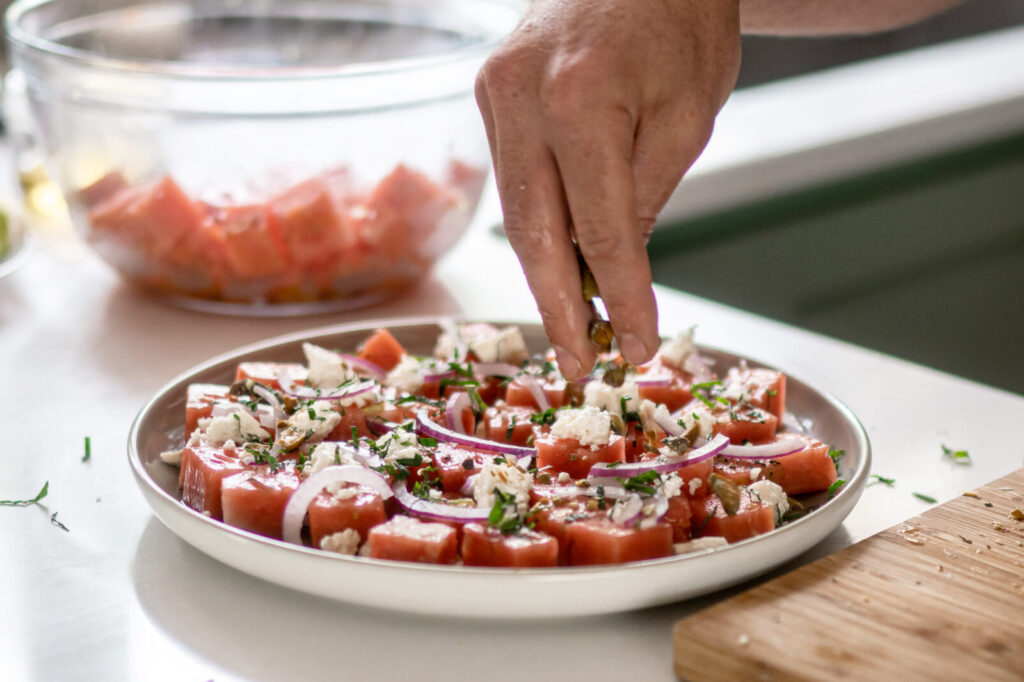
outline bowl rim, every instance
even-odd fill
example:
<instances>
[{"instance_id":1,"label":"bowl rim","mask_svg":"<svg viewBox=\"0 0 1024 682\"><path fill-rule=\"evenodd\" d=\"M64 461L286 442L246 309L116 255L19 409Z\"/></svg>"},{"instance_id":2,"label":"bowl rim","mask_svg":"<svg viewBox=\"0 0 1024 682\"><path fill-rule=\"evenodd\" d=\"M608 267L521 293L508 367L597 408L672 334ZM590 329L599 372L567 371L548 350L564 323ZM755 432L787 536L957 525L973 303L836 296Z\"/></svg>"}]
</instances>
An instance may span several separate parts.
<instances>
[{"instance_id":1,"label":"bowl rim","mask_svg":"<svg viewBox=\"0 0 1024 682\"><path fill-rule=\"evenodd\" d=\"M105 56L86 50L66 46L23 28L23 20L32 10L69 0L16 0L8 8L3 17L3 25L7 40L12 49L23 49L38 53L45 58L52 58L78 65L112 72L196 81L217 80L231 80L263 82L305 80L326 80L354 78L435 68L481 59L496 49L510 31L497 31L486 39L459 47L419 56L388 59L337 66L261 66L197 64L177 61L137 60ZM473 4L490 6L497 10L506 10L521 18L527 6L527 0L471 0ZM408 7L414 6L410 0L375 0L372 4ZM354 4L371 4L358 0Z\"/></svg>"}]
</instances>

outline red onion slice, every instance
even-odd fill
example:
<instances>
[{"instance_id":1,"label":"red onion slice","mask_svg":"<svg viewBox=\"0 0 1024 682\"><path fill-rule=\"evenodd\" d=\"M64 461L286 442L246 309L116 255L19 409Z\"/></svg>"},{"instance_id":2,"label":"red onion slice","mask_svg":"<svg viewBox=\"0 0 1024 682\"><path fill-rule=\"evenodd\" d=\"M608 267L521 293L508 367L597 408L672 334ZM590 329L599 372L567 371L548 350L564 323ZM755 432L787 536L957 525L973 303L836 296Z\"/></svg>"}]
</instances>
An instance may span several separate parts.
<instances>
[{"instance_id":1,"label":"red onion slice","mask_svg":"<svg viewBox=\"0 0 1024 682\"><path fill-rule=\"evenodd\" d=\"M443 521L469 522L474 521L487 522L491 510L472 506L459 506L428 500L415 496L406 488L405 481L396 481L392 489L398 503L411 515L432 520Z\"/></svg>"},{"instance_id":2,"label":"red onion slice","mask_svg":"<svg viewBox=\"0 0 1024 682\"><path fill-rule=\"evenodd\" d=\"M545 411L551 408L550 402L539 381L535 376L528 374L524 374L517 378L528 390L541 411Z\"/></svg>"},{"instance_id":3,"label":"red onion slice","mask_svg":"<svg viewBox=\"0 0 1024 682\"><path fill-rule=\"evenodd\" d=\"M634 525L639 519L645 505L643 501L638 494L634 493L623 498L609 511L609 519L618 524L626 527Z\"/></svg>"},{"instance_id":4,"label":"red onion slice","mask_svg":"<svg viewBox=\"0 0 1024 682\"><path fill-rule=\"evenodd\" d=\"M459 493L467 497L473 497L475 482L480 474L471 474L466 480L460 489Z\"/></svg>"},{"instance_id":5,"label":"red onion slice","mask_svg":"<svg viewBox=\"0 0 1024 682\"><path fill-rule=\"evenodd\" d=\"M445 411L445 418L447 428L461 435L466 435L462 417L464 410L471 407L470 399L467 392L463 391L456 391L447 400Z\"/></svg>"},{"instance_id":6,"label":"red onion slice","mask_svg":"<svg viewBox=\"0 0 1024 682\"><path fill-rule=\"evenodd\" d=\"M343 361L349 365L358 372L368 376L379 381L383 381L387 375L386 371L374 363L355 355L347 354L339 354Z\"/></svg>"},{"instance_id":7,"label":"red onion slice","mask_svg":"<svg viewBox=\"0 0 1024 682\"><path fill-rule=\"evenodd\" d=\"M284 510L282 525L283 539L288 542L301 545L301 532L308 507L325 487L336 482L351 482L371 488L386 500L394 494L382 475L355 464L327 467L306 479L292 494Z\"/></svg>"},{"instance_id":8,"label":"red onion slice","mask_svg":"<svg viewBox=\"0 0 1024 682\"><path fill-rule=\"evenodd\" d=\"M730 445L724 448L719 454L726 457L742 459L772 459L796 453L805 449L805 442L795 437L783 437L775 442L762 445Z\"/></svg>"},{"instance_id":9,"label":"red onion slice","mask_svg":"<svg viewBox=\"0 0 1024 682\"><path fill-rule=\"evenodd\" d=\"M518 367L509 363L497 362L478 362L472 364L474 375L481 376L490 376L513 377L519 374L522 370Z\"/></svg>"},{"instance_id":10,"label":"red onion slice","mask_svg":"<svg viewBox=\"0 0 1024 682\"><path fill-rule=\"evenodd\" d=\"M455 370L448 369L443 371L438 372L424 373L423 378L424 382L430 383L439 382L445 379L450 379L456 376Z\"/></svg>"},{"instance_id":11,"label":"red onion slice","mask_svg":"<svg viewBox=\"0 0 1024 682\"><path fill-rule=\"evenodd\" d=\"M422 435L430 437L443 442L449 442L467 446L482 451L510 455L517 457L534 455L536 451L532 448L491 441L464 434L460 434L439 425L430 420L425 410L421 410L416 413L417 432Z\"/></svg>"},{"instance_id":12,"label":"red onion slice","mask_svg":"<svg viewBox=\"0 0 1024 682\"><path fill-rule=\"evenodd\" d=\"M681 436L685 430L678 422L679 421L670 415L666 416L664 413L658 414L660 413L656 410L654 414L654 421L658 426L671 436L676 437Z\"/></svg>"},{"instance_id":13,"label":"red onion slice","mask_svg":"<svg viewBox=\"0 0 1024 682\"><path fill-rule=\"evenodd\" d=\"M669 502L668 498L661 494L656 494L644 505L654 503L655 507L651 514L641 519L639 525L640 528L648 528L653 526L662 520L667 513L669 506Z\"/></svg>"},{"instance_id":14,"label":"red onion slice","mask_svg":"<svg viewBox=\"0 0 1024 682\"><path fill-rule=\"evenodd\" d=\"M380 418L367 419L367 425L370 431L379 436L389 433L400 425L400 424Z\"/></svg>"},{"instance_id":15,"label":"red onion slice","mask_svg":"<svg viewBox=\"0 0 1024 682\"><path fill-rule=\"evenodd\" d=\"M592 467L588 478L594 479L598 478L633 477L652 470L662 473L672 472L690 465L702 462L722 452L729 444L729 440L725 435L717 434L708 442L702 446L688 451L685 456L678 458L655 459L647 461L624 464L611 467L607 464L597 464Z\"/></svg>"},{"instance_id":16,"label":"red onion slice","mask_svg":"<svg viewBox=\"0 0 1024 682\"><path fill-rule=\"evenodd\" d=\"M276 440L278 433L278 423L285 419L285 412L273 391L259 384L252 385L252 392L268 403L273 411L273 423L272 427L273 439Z\"/></svg>"},{"instance_id":17,"label":"red onion slice","mask_svg":"<svg viewBox=\"0 0 1024 682\"><path fill-rule=\"evenodd\" d=\"M282 388L282 392L299 398L317 400L336 400L355 397L373 390L378 386L373 379L346 385L335 389L320 390L312 387L296 384L287 371L283 369L277 379Z\"/></svg>"}]
</instances>

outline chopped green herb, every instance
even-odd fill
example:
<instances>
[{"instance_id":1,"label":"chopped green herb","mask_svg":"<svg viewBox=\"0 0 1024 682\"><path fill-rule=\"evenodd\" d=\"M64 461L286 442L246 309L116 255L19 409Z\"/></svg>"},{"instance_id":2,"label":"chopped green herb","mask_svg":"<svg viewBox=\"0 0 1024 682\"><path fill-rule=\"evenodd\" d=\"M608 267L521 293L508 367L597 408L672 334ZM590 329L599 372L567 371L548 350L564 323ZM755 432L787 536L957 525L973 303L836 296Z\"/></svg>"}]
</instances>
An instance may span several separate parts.
<instances>
[{"instance_id":1,"label":"chopped green herb","mask_svg":"<svg viewBox=\"0 0 1024 682\"><path fill-rule=\"evenodd\" d=\"M971 459L969 453L965 450L954 450L943 444L941 447L944 455L949 458L960 464L971 464Z\"/></svg>"},{"instance_id":2,"label":"chopped green herb","mask_svg":"<svg viewBox=\"0 0 1024 682\"><path fill-rule=\"evenodd\" d=\"M828 452L828 456L832 459L837 473L839 472L839 465L840 461L845 455L845 450L840 449L838 450L830 448Z\"/></svg>"},{"instance_id":3,"label":"chopped green herb","mask_svg":"<svg viewBox=\"0 0 1024 682\"><path fill-rule=\"evenodd\" d=\"M596 498L598 509L602 510L606 510L606 501L604 493L604 486L599 486L595 489L597 493Z\"/></svg>"},{"instance_id":4,"label":"chopped green herb","mask_svg":"<svg viewBox=\"0 0 1024 682\"><path fill-rule=\"evenodd\" d=\"M400 465L407 467L418 466L423 463L423 457L420 453L416 453L415 457L409 458L396 458L395 462Z\"/></svg>"},{"instance_id":5,"label":"chopped green herb","mask_svg":"<svg viewBox=\"0 0 1024 682\"><path fill-rule=\"evenodd\" d=\"M711 511L706 515L702 521L692 532L693 537L699 536L700 533L710 520L714 517L717 510L717 506L716 509Z\"/></svg>"},{"instance_id":6,"label":"chopped green herb","mask_svg":"<svg viewBox=\"0 0 1024 682\"><path fill-rule=\"evenodd\" d=\"M938 502L934 497L922 493L916 492L912 492L913 496L925 502L933 504Z\"/></svg>"},{"instance_id":7,"label":"chopped green herb","mask_svg":"<svg viewBox=\"0 0 1024 682\"><path fill-rule=\"evenodd\" d=\"M517 415L512 414L510 419L509 424L506 430L505 439L507 441L511 441L517 422Z\"/></svg>"},{"instance_id":8,"label":"chopped green herb","mask_svg":"<svg viewBox=\"0 0 1024 682\"><path fill-rule=\"evenodd\" d=\"M518 516L517 505L514 496L503 492L496 487L493 491L495 495L495 503L488 516L488 524L505 534L515 533L526 526L523 519Z\"/></svg>"},{"instance_id":9,"label":"chopped green herb","mask_svg":"<svg viewBox=\"0 0 1024 682\"><path fill-rule=\"evenodd\" d=\"M828 499L831 499L846 482L846 481L842 479L838 479L828 487Z\"/></svg>"},{"instance_id":10,"label":"chopped green herb","mask_svg":"<svg viewBox=\"0 0 1024 682\"><path fill-rule=\"evenodd\" d=\"M439 408L446 406L446 401L442 400L435 400L419 396L409 395L395 401L395 405L401 405L411 403L420 403Z\"/></svg>"},{"instance_id":11,"label":"chopped green herb","mask_svg":"<svg viewBox=\"0 0 1024 682\"><path fill-rule=\"evenodd\" d=\"M993 507L993 503L989 502L984 502L984 506L989 508Z\"/></svg>"},{"instance_id":12,"label":"chopped green herb","mask_svg":"<svg viewBox=\"0 0 1024 682\"><path fill-rule=\"evenodd\" d=\"M531 423L541 425L552 425L556 420L556 408L553 407L541 412L530 415L530 419Z\"/></svg>"},{"instance_id":13,"label":"chopped green herb","mask_svg":"<svg viewBox=\"0 0 1024 682\"><path fill-rule=\"evenodd\" d=\"M359 439L358 428L353 425L350 430L352 443L358 449Z\"/></svg>"},{"instance_id":14,"label":"chopped green herb","mask_svg":"<svg viewBox=\"0 0 1024 682\"><path fill-rule=\"evenodd\" d=\"M622 465L624 463L620 461L614 461L616 462L608 463L605 468L613 469L618 467Z\"/></svg>"},{"instance_id":15,"label":"chopped green herb","mask_svg":"<svg viewBox=\"0 0 1024 682\"><path fill-rule=\"evenodd\" d=\"M65 531L65 532L69 532L69 529L61 522L57 518L57 512L55 512L51 515L50 520L51 524Z\"/></svg>"},{"instance_id":16,"label":"chopped green herb","mask_svg":"<svg viewBox=\"0 0 1024 682\"><path fill-rule=\"evenodd\" d=\"M417 438L418 442L421 446L432 448L437 446L437 440L430 437L421 436Z\"/></svg>"},{"instance_id":17,"label":"chopped green herb","mask_svg":"<svg viewBox=\"0 0 1024 682\"><path fill-rule=\"evenodd\" d=\"M884 477L880 475L875 474L871 474L869 478L875 479L875 481L885 484L887 486L892 487L895 483L895 478L890 478Z\"/></svg>"},{"instance_id":18,"label":"chopped green herb","mask_svg":"<svg viewBox=\"0 0 1024 682\"><path fill-rule=\"evenodd\" d=\"M88 435L84 439L84 453L81 459L82 462L88 462L91 458L91 439Z\"/></svg>"},{"instance_id":19,"label":"chopped green herb","mask_svg":"<svg viewBox=\"0 0 1024 682\"><path fill-rule=\"evenodd\" d=\"M0 500L0 505L7 506L27 506L38 503L42 499L48 495L48 481L46 481L41 489L34 498L30 499L16 500Z\"/></svg>"},{"instance_id":20,"label":"chopped green herb","mask_svg":"<svg viewBox=\"0 0 1024 682\"><path fill-rule=\"evenodd\" d=\"M649 495L653 495L656 491L656 488L650 484L660 479L660 475L657 471L649 470L638 475L625 479L618 477L616 478L622 485L624 489Z\"/></svg>"}]
</instances>

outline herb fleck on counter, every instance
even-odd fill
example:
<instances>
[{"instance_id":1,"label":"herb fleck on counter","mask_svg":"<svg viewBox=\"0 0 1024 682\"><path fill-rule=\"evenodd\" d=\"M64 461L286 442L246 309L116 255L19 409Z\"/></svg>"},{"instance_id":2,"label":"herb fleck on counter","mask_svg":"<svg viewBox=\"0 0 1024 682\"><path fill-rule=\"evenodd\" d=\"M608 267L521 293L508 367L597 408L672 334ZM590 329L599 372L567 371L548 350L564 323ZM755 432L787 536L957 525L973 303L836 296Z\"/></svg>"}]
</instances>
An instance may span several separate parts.
<instances>
[{"instance_id":1,"label":"herb fleck on counter","mask_svg":"<svg viewBox=\"0 0 1024 682\"><path fill-rule=\"evenodd\" d=\"M0 505L7 506L28 506L36 504L48 494L48 480L33 499L14 500L0 500Z\"/></svg>"}]
</instances>

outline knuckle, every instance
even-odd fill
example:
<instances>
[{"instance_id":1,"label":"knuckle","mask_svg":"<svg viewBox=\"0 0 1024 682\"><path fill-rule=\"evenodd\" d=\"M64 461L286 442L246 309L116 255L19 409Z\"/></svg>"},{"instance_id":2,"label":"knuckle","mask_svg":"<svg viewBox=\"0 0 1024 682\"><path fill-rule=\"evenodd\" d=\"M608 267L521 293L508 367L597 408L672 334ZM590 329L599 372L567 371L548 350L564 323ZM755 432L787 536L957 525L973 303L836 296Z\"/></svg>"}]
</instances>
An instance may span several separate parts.
<instances>
[{"instance_id":1,"label":"knuckle","mask_svg":"<svg viewBox=\"0 0 1024 682\"><path fill-rule=\"evenodd\" d=\"M545 115L552 120L559 121L570 119L575 120L588 98L587 94L590 89L591 76L589 67L579 62L567 62L559 65L548 72L541 81L539 92L540 101Z\"/></svg>"},{"instance_id":2,"label":"knuckle","mask_svg":"<svg viewBox=\"0 0 1024 682\"><path fill-rule=\"evenodd\" d=\"M621 232L614 230L611 225L604 224L587 232L586 236L580 238L580 249L588 262L601 263L617 263L623 260L626 255L632 251L628 246L628 241Z\"/></svg>"}]
</instances>

